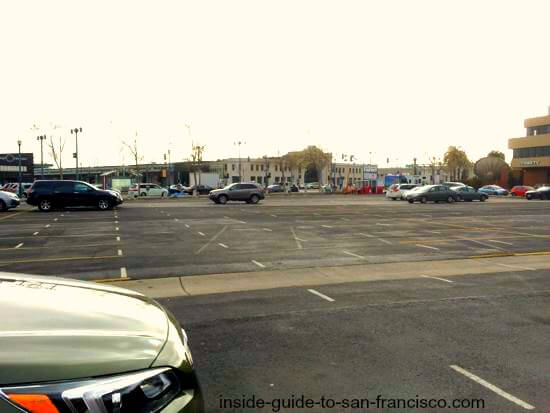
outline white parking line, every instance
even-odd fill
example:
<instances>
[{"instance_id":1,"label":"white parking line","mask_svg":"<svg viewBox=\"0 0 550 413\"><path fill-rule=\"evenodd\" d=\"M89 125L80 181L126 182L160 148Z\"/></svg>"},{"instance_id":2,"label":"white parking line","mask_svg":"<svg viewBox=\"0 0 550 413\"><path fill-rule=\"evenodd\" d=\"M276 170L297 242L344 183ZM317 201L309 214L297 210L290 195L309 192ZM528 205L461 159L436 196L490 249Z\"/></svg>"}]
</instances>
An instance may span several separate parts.
<instances>
[{"instance_id":1,"label":"white parking line","mask_svg":"<svg viewBox=\"0 0 550 413\"><path fill-rule=\"evenodd\" d=\"M46 227L44 228L49 228L50 226L50 224L48 224L44 226Z\"/></svg>"},{"instance_id":2,"label":"white parking line","mask_svg":"<svg viewBox=\"0 0 550 413\"><path fill-rule=\"evenodd\" d=\"M377 239L387 244L391 245L393 243L390 241L386 240L382 238L379 238Z\"/></svg>"},{"instance_id":3,"label":"white parking line","mask_svg":"<svg viewBox=\"0 0 550 413\"><path fill-rule=\"evenodd\" d=\"M290 229L294 239L295 239L296 243L298 249L303 249L302 245L301 245L300 241L306 241L304 240L300 240L302 239L298 238L293 227L291 225Z\"/></svg>"},{"instance_id":4,"label":"white parking line","mask_svg":"<svg viewBox=\"0 0 550 413\"><path fill-rule=\"evenodd\" d=\"M498 265L504 267L516 269L528 270L535 271L536 269L528 267L519 266L515 265L510 265L498 263L495 265Z\"/></svg>"},{"instance_id":5,"label":"white parking line","mask_svg":"<svg viewBox=\"0 0 550 413\"><path fill-rule=\"evenodd\" d=\"M390 224L384 223L376 223L376 225L383 226L390 226Z\"/></svg>"},{"instance_id":6,"label":"white parking line","mask_svg":"<svg viewBox=\"0 0 550 413\"><path fill-rule=\"evenodd\" d=\"M187 228L189 228L191 227L187 224L185 224L186 229Z\"/></svg>"},{"instance_id":7,"label":"white parking line","mask_svg":"<svg viewBox=\"0 0 550 413\"><path fill-rule=\"evenodd\" d=\"M198 232L199 235L204 236L206 235L202 232Z\"/></svg>"},{"instance_id":8,"label":"white parking line","mask_svg":"<svg viewBox=\"0 0 550 413\"><path fill-rule=\"evenodd\" d=\"M39 234L39 232L34 232L33 234L34 236Z\"/></svg>"},{"instance_id":9,"label":"white parking line","mask_svg":"<svg viewBox=\"0 0 550 413\"><path fill-rule=\"evenodd\" d=\"M374 238L374 235L366 233L360 233L358 234L365 237Z\"/></svg>"},{"instance_id":10,"label":"white parking line","mask_svg":"<svg viewBox=\"0 0 550 413\"><path fill-rule=\"evenodd\" d=\"M228 226L226 224L224 227L202 246L200 249L195 252L195 256L199 254L205 249L209 246L209 244L216 240L221 234L227 230Z\"/></svg>"},{"instance_id":11,"label":"white parking line","mask_svg":"<svg viewBox=\"0 0 550 413\"><path fill-rule=\"evenodd\" d=\"M321 227L328 228L334 228L332 226L326 225L321 225Z\"/></svg>"},{"instance_id":12,"label":"white parking line","mask_svg":"<svg viewBox=\"0 0 550 413\"><path fill-rule=\"evenodd\" d=\"M58 221L58 218L55 218L54 221Z\"/></svg>"},{"instance_id":13,"label":"white parking line","mask_svg":"<svg viewBox=\"0 0 550 413\"><path fill-rule=\"evenodd\" d=\"M118 252L118 256L122 256L122 250L120 249L119 248L117 254Z\"/></svg>"},{"instance_id":14,"label":"white parking line","mask_svg":"<svg viewBox=\"0 0 550 413\"><path fill-rule=\"evenodd\" d=\"M499 249L500 250L504 250L503 248L493 245L482 242L477 240L469 239L463 239L465 240L473 242L481 245L486 247Z\"/></svg>"},{"instance_id":15,"label":"white parking line","mask_svg":"<svg viewBox=\"0 0 550 413\"><path fill-rule=\"evenodd\" d=\"M220 245L222 247L228 249L226 248L230 248L228 246L222 243L218 243L218 245Z\"/></svg>"},{"instance_id":16,"label":"white parking line","mask_svg":"<svg viewBox=\"0 0 550 413\"><path fill-rule=\"evenodd\" d=\"M17 249L24 245L24 243L20 243L13 248Z\"/></svg>"},{"instance_id":17,"label":"white parking line","mask_svg":"<svg viewBox=\"0 0 550 413\"><path fill-rule=\"evenodd\" d=\"M121 267L120 270L120 274L121 278L127 278L127 272L126 267Z\"/></svg>"},{"instance_id":18,"label":"white parking line","mask_svg":"<svg viewBox=\"0 0 550 413\"><path fill-rule=\"evenodd\" d=\"M422 277L435 279L443 281L450 283L451 283L455 282L447 279L446 279L438 277L432 276L422 275Z\"/></svg>"},{"instance_id":19,"label":"white parking line","mask_svg":"<svg viewBox=\"0 0 550 413\"><path fill-rule=\"evenodd\" d=\"M342 252L348 255L362 259L366 259L364 258L366 257L344 250Z\"/></svg>"},{"instance_id":20,"label":"white parking line","mask_svg":"<svg viewBox=\"0 0 550 413\"><path fill-rule=\"evenodd\" d=\"M119 231L119 227L115 227L115 231Z\"/></svg>"},{"instance_id":21,"label":"white parking line","mask_svg":"<svg viewBox=\"0 0 550 413\"><path fill-rule=\"evenodd\" d=\"M493 239L487 241L498 243L503 244L504 244L512 246L514 245L511 243L498 240L491 240Z\"/></svg>"},{"instance_id":22,"label":"white parking line","mask_svg":"<svg viewBox=\"0 0 550 413\"><path fill-rule=\"evenodd\" d=\"M61 214L61 217L64 217L64 214Z\"/></svg>"},{"instance_id":23,"label":"white parking line","mask_svg":"<svg viewBox=\"0 0 550 413\"><path fill-rule=\"evenodd\" d=\"M346 221L351 221L347 218L341 217L341 220Z\"/></svg>"},{"instance_id":24,"label":"white parking line","mask_svg":"<svg viewBox=\"0 0 550 413\"><path fill-rule=\"evenodd\" d=\"M434 250L438 250L439 251L440 249L436 247L429 246L421 244L415 244L416 246L425 248Z\"/></svg>"},{"instance_id":25,"label":"white parking line","mask_svg":"<svg viewBox=\"0 0 550 413\"><path fill-rule=\"evenodd\" d=\"M330 297L327 296L313 289L308 289L307 291L324 299L330 302L334 302L335 300Z\"/></svg>"},{"instance_id":26,"label":"white parking line","mask_svg":"<svg viewBox=\"0 0 550 413\"><path fill-rule=\"evenodd\" d=\"M268 228L262 228L263 230L268 232L272 232L272 230Z\"/></svg>"},{"instance_id":27,"label":"white parking line","mask_svg":"<svg viewBox=\"0 0 550 413\"><path fill-rule=\"evenodd\" d=\"M266 266L263 264L255 260L251 260L251 262L255 264L261 268L265 268Z\"/></svg>"},{"instance_id":28,"label":"white parking line","mask_svg":"<svg viewBox=\"0 0 550 413\"><path fill-rule=\"evenodd\" d=\"M462 368L456 365L450 365L450 368L478 383L502 397L520 406L525 409L530 410L536 409L535 407L506 392L502 390L496 386L473 374Z\"/></svg>"},{"instance_id":29,"label":"white parking line","mask_svg":"<svg viewBox=\"0 0 550 413\"><path fill-rule=\"evenodd\" d=\"M270 214L271 217L277 218L277 215L274 214Z\"/></svg>"},{"instance_id":30,"label":"white parking line","mask_svg":"<svg viewBox=\"0 0 550 413\"><path fill-rule=\"evenodd\" d=\"M120 241L120 237L118 235L116 238L117 241Z\"/></svg>"},{"instance_id":31,"label":"white parking line","mask_svg":"<svg viewBox=\"0 0 550 413\"><path fill-rule=\"evenodd\" d=\"M175 221L179 221L179 219L178 218L174 218Z\"/></svg>"},{"instance_id":32,"label":"white parking line","mask_svg":"<svg viewBox=\"0 0 550 413\"><path fill-rule=\"evenodd\" d=\"M116 219L115 224L118 224L120 222L117 220Z\"/></svg>"}]
</instances>

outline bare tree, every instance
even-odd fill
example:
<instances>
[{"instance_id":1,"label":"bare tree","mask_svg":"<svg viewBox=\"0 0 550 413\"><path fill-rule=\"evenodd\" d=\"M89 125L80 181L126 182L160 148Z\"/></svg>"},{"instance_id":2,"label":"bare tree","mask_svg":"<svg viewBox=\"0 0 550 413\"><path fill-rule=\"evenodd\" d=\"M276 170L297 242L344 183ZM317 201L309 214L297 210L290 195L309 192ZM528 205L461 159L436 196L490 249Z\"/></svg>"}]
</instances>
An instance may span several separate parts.
<instances>
[{"instance_id":1,"label":"bare tree","mask_svg":"<svg viewBox=\"0 0 550 413\"><path fill-rule=\"evenodd\" d=\"M203 157L203 154L206 146L192 143L192 151L190 159L192 161L193 165L194 182L195 186L201 184L201 169L200 169ZM199 179L197 185L197 170L199 173Z\"/></svg>"},{"instance_id":2,"label":"bare tree","mask_svg":"<svg viewBox=\"0 0 550 413\"><path fill-rule=\"evenodd\" d=\"M140 190L139 186L140 178L139 165L139 161L143 160L143 156L139 156L139 152L137 140L137 131L136 133L136 137L133 142L127 143L129 142L122 141L122 144L126 147L127 147L131 154L134 160L135 164L135 168L136 178L138 185L138 190L137 192L139 198L140 194Z\"/></svg>"},{"instance_id":3,"label":"bare tree","mask_svg":"<svg viewBox=\"0 0 550 413\"><path fill-rule=\"evenodd\" d=\"M50 136L50 142L47 144L50 149L50 154L54 161L59 171L59 176L62 181L63 179L62 155L64 148L65 144L65 140L59 137L59 147L54 144L53 136Z\"/></svg>"}]
</instances>

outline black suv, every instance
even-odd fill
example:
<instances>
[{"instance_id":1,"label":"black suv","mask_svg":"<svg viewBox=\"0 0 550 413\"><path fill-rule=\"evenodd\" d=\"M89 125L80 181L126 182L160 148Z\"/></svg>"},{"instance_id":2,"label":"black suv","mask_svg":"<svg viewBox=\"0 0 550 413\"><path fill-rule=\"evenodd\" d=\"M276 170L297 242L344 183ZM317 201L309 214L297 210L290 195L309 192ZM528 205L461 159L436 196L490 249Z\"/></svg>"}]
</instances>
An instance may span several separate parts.
<instances>
[{"instance_id":1,"label":"black suv","mask_svg":"<svg viewBox=\"0 0 550 413\"><path fill-rule=\"evenodd\" d=\"M212 190L209 195L209 198L217 204L224 204L228 201L246 201L244 202L255 204L265 197L263 189L254 183L235 183L229 185L222 189Z\"/></svg>"},{"instance_id":2,"label":"black suv","mask_svg":"<svg viewBox=\"0 0 550 413\"><path fill-rule=\"evenodd\" d=\"M102 210L107 210L123 202L121 195L116 191L98 189L85 182L65 180L37 180L28 191L27 204L37 206L42 211L49 211L56 208L83 206L94 206Z\"/></svg>"}]
</instances>

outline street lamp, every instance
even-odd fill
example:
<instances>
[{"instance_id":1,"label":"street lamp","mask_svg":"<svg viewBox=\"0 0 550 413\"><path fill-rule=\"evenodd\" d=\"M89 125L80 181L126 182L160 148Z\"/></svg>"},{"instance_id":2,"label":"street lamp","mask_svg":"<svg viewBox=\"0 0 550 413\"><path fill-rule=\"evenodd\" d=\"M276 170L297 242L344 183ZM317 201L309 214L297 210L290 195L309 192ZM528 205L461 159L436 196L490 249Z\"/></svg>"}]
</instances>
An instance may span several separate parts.
<instances>
[{"instance_id":1,"label":"street lamp","mask_svg":"<svg viewBox=\"0 0 550 413\"><path fill-rule=\"evenodd\" d=\"M79 131L81 134L82 130L82 127L78 128L71 129L71 134L75 134L76 140L76 150L73 156L75 159L75 163L76 167L75 170L76 180L79 180L79 176L78 149L78 135Z\"/></svg>"},{"instance_id":2,"label":"street lamp","mask_svg":"<svg viewBox=\"0 0 550 413\"><path fill-rule=\"evenodd\" d=\"M20 140L17 141L18 146L19 150L18 148L18 196L21 197L22 193L21 188L22 190L22 183L21 164L21 147L22 141Z\"/></svg>"},{"instance_id":3,"label":"street lamp","mask_svg":"<svg viewBox=\"0 0 550 413\"><path fill-rule=\"evenodd\" d=\"M238 141L233 143L235 144L233 145L238 145L239 149L238 151L239 157L239 167L238 165L239 173L239 182L243 181L242 180L242 174L241 157L241 153L240 148L242 144L246 144L246 142L242 141Z\"/></svg>"},{"instance_id":4,"label":"street lamp","mask_svg":"<svg viewBox=\"0 0 550 413\"><path fill-rule=\"evenodd\" d=\"M44 172L43 153L43 142L46 138L46 135L42 135L37 137L37 140L40 140L41 152L41 178L44 179Z\"/></svg>"}]
</instances>

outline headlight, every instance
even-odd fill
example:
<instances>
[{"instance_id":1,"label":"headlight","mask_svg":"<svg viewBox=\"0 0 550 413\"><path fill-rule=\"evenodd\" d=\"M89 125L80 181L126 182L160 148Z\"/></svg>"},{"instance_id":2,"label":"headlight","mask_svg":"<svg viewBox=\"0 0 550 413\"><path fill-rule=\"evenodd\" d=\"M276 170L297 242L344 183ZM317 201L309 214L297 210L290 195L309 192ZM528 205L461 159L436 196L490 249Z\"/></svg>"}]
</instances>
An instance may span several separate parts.
<instances>
[{"instance_id":1,"label":"headlight","mask_svg":"<svg viewBox=\"0 0 550 413\"><path fill-rule=\"evenodd\" d=\"M171 368L158 368L135 373L69 382L59 382L50 384L2 388L0 392L4 393L11 402L26 409L29 413L117 413L156 412L167 405L180 393L181 387L177 376Z\"/></svg>"}]
</instances>

